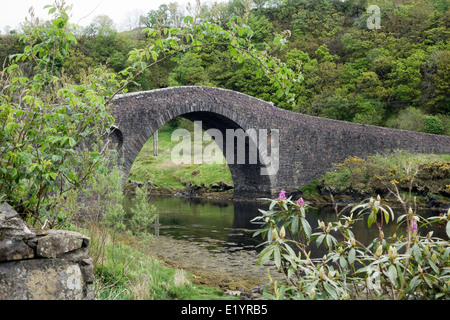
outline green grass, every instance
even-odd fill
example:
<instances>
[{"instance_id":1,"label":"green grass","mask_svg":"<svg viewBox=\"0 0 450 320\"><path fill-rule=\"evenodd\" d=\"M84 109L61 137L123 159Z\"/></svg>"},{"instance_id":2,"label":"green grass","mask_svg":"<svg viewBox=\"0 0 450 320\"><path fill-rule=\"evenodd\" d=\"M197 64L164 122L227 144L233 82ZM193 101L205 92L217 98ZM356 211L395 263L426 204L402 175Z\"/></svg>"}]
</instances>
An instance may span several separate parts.
<instances>
[{"instance_id":1,"label":"green grass","mask_svg":"<svg viewBox=\"0 0 450 320\"><path fill-rule=\"evenodd\" d=\"M128 179L132 182L141 183L151 183L159 188L171 190L178 190L185 189L185 185L189 183L199 185L203 184L207 187L211 184L215 184L223 182L231 186L233 185L231 174L224 158L221 163L206 164L208 163L194 164L193 157L190 164L177 164L172 161L171 156L173 148L179 144L179 141L172 141L172 133L177 128L184 128L193 133L193 123L186 119L178 118L177 120L169 123L160 128L158 138L159 143L158 148L158 157L153 156L153 137L145 144L135 161L132 168ZM193 155L193 144L194 135L191 134L192 141L191 143ZM203 148L212 143L204 141Z\"/></svg>"},{"instance_id":2,"label":"green grass","mask_svg":"<svg viewBox=\"0 0 450 320\"><path fill-rule=\"evenodd\" d=\"M195 285L191 281L193 276L180 269L174 269L166 267L145 251L145 241L149 241L148 237L138 240L122 234L115 233L110 229L96 225L91 225L89 229L81 231L91 237L90 255L94 261L94 270L96 278L95 286L96 298L102 300L235 300L235 297L224 295L224 292L216 288Z\"/></svg>"}]
</instances>

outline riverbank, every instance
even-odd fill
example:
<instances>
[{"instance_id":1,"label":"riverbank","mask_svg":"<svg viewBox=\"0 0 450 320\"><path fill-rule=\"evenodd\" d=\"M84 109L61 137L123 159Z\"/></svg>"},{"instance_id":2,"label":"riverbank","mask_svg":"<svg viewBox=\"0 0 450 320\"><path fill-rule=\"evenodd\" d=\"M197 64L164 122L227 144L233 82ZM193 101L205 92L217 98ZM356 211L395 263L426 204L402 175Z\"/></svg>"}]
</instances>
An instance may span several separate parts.
<instances>
[{"instance_id":1,"label":"riverbank","mask_svg":"<svg viewBox=\"0 0 450 320\"><path fill-rule=\"evenodd\" d=\"M299 193L309 200L319 205L335 201L346 204L358 202L367 198L381 196L384 201L393 205L399 204L395 194L397 189L402 198L416 201L416 205L423 209L449 210L450 204L450 155L411 154L400 150L386 155L376 155L362 159L358 157L352 157L337 165L336 169L327 173L306 187L300 188Z\"/></svg>"}]
</instances>

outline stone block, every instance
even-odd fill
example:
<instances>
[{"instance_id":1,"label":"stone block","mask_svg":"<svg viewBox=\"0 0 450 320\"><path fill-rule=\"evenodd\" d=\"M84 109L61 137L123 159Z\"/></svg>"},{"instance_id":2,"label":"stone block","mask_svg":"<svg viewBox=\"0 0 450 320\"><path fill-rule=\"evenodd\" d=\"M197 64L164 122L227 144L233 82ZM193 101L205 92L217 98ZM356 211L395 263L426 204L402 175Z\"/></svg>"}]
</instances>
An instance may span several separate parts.
<instances>
[{"instance_id":1,"label":"stone block","mask_svg":"<svg viewBox=\"0 0 450 320\"><path fill-rule=\"evenodd\" d=\"M47 258L55 258L63 254L69 253L88 246L90 241L89 238L79 233L65 230L51 230L39 235L36 250L37 256Z\"/></svg>"},{"instance_id":2,"label":"stone block","mask_svg":"<svg viewBox=\"0 0 450 320\"><path fill-rule=\"evenodd\" d=\"M30 239L36 236L35 234L29 230L29 229L16 211L7 203L2 203L0 206L0 240L6 239L13 240L17 240Z\"/></svg>"},{"instance_id":3,"label":"stone block","mask_svg":"<svg viewBox=\"0 0 450 320\"><path fill-rule=\"evenodd\" d=\"M62 259L35 259L29 260L10 262L0 264L0 300L80 300L84 299L86 290L82 273L79 265Z\"/></svg>"},{"instance_id":4,"label":"stone block","mask_svg":"<svg viewBox=\"0 0 450 320\"><path fill-rule=\"evenodd\" d=\"M0 262L9 261L32 259L34 258L35 254L34 250L29 246L22 240L0 240Z\"/></svg>"}]
</instances>

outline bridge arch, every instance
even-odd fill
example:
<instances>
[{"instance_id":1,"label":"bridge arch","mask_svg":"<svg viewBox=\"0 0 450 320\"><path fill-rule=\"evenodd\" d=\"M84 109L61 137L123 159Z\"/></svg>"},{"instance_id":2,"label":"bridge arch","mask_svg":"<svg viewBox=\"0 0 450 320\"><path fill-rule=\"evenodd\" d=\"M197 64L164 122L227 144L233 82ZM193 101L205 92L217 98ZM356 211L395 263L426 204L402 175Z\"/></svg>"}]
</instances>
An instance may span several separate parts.
<instances>
[{"instance_id":1,"label":"bridge arch","mask_svg":"<svg viewBox=\"0 0 450 320\"><path fill-rule=\"evenodd\" d=\"M274 186L273 175L261 174L268 168L261 160L260 152L270 153L270 142L262 145L263 151L260 145L246 135L243 146L239 145L242 132L250 132L260 129L253 126L254 122L250 121L231 104L218 101L221 99L199 99L197 87L195 95L181 95L180 90L165 89L128 94L114 101L116 122L113 139L119 141L118 146L120 156L123 160L122 169L127 177L135 160L143 146L160 127L176 117L183 117L193 122L201 123L202 129L206 131L212 129L221 134L223 140L218 145L226 160L232 176L236 198L270 197L273 192ZM245 151L245 156L243 160L239 158L242 147ZM256 149L257 157L251 154ZM270 130L267 136L270 140ZM221 89L214 89L221 93ZM162 93L165 98L160 98ZM234 132L234 137L229 133ZM170 91L172 95L167 96ZM171 101L167 101L169 96Z\"/></svg>"},{"instance_id":2,"label":"bridge arch","mask_svg":"<svg viewBox=\"0 0 450 320\"><path fill-rule=\"evenodd\" d=\"M120 132L118 136L119 146L119 156L123 159L122 166L124 172L127 176L135 159L142 147L159 127L178 116L182 116L194 121L202 121L204 129L214 128L222 132L227 129L260 130L275 130L279 131L278 160L277 170L271 171L270 175L261 175L261 169L268 167L260 162L256 164L229 164L235 186L235 198L260 197L273 196L283 189L288 192L297 192L300 186L305 186L351 156L365 157L377 153L382 153L400 149L416 153L450 154L450 137L373 126L316 117L301 114L277 108L272 104L244 94L219 88L187 86L162 89L127 94L113 100L115 124ZM258 145L258 158L267 151L264 146ZM248 146L252 147L252 142L248 142Z\"/></svg>"}]
</instances>

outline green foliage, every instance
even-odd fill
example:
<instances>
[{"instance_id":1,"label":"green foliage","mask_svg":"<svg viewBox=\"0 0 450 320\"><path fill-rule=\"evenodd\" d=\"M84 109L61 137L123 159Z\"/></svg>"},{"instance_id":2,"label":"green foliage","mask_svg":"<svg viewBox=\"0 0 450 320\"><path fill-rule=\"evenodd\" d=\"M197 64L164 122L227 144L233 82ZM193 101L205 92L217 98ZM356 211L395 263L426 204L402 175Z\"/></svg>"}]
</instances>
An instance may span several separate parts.
<instances>
[{"instance_id":1,"label":"green foliage","mask_svg":"<svg viewBox=\"0 0 450 320\"><path fill-rule=\"evenodd\" d=\"M446 215L426 219L414 214L413 210L405 205L405 213L397 218L398 227L404 229L404 236L395 236L385 238L382 228L394 220L394 213L389 207L382 205L380 197L353 207L349 213L336 212L336 222L325 223L319 220L317 228L311 227L307 220L307 208L301 199L295 202L285 198L283 191L277 200L270 200L270 207L268 211L260 210L263 215L254 219L263 222L263 227L254 235L261 234L266 241L265 248L261 251L259 260L261 264L270 259L284 275L283 279L274 280L270 277L273 294L266 296L275 299L329 299L334 300L357 299L405 299L409 300L422 299L448 299L450 295L448 288L450 277L449 267L450 241L434 237L432 230L424 236L420 235L419 229L434 223L445 226L447 235L450 239L450 209ZM352 229L353 224L367 215L368 228L376 226L379 236L368 245L364 245L361 239L355 239ZM322 259L310 259L309 244L320 246L324 245L328 251ZM396 195L402 200L397 190Z\"/></svg>"},{"instance_id":2,"label":"green foliage","mask_svg":"<svg viewBox=\"0 0 450 320\"><path fill-rule=\"evenodd\" d=\"M446 27L449 6L446 1L386 0L373 2L381 9L381 29L369 30L366 23L370 15L366 13L368 2L364 0L340 2L331 0L317 1L257 1L254 9L246 2L236 1L189 7L192 18L186 17L176 2L151 11L140 21L156 32L138 34L136 30L119 33L111 19L106 16L95 17L92 24L79 33L75 56L56 55L54 67L59 71L63 66L68 77L79 81L79 72L85 65L103 63L117 73L130 66L129 72L135 72L137 55L128 60L128 53L135 49L146 58L138 63L152 68L141 69L128 87L134 91L189 84L212 86L235 90L272 102L279 107L313 115L368 124L399 127L425 132L424 118L415 126L402 123L405 110L417 109L425 116L440 116L445 129L439 134L447 134L450 129L442 118L449 113L449 34ZM1 57L17 51L17 37L2 37ZM282 62L298 74L294 75L284 69ZM229 19L238 14L241 19ZM270 67L274 63L282 68ZM188 22L182 29L185 17ZM130 75L121 73L118 78ZM157 57L158 62L154 64L153 57ZM181 62L178 66L172 59ZM262 56L254 54L256 49ZM271 62L265 60L270 55Z\"/></svg>"},{"instance_id":3,"label":"green foliage","mask_svg":"<svg viewBox=\"0 0 450 320\"><path fill-rule=\"evenodd\" d=\"M11 59L11 63L0 73L0 197L9 202L23 214L32 216L34 224L43 224L45 220L55 220L61 211L65 194L74 190L80 190L81 185L97 170L102 168L101 137L107 133L113 121L105 105L105 100L118 85L114 75L107 73L101 68L93 70L86 78L83 86L73 85L65 81L64 77L57 75L57 58L67 56L71 45L76 43L75 37L67 30L69 17L63 4L48 7L50 12L54 17L50 25L43 28L34 28L31 23L27 32L21 38L26 45L24 53L14 55ZM24 61L34 67L31 77L25 76L21 68ZM91 149L85 149L80 145L81 141ZM96 139L90 140L94 135Z\"/></svg>"},{"instance_id":4,"label":"green foliage","mask_svg":"<svg viewBox=\"0 0 450 320\"><path fill-rule=\"evenodd\" d=\"M143 235L149 234L152 229L152 225L157 215L157 208L149 202L149 196L148 192L146 188L137 188L135 197L133 199L133 203L134 205L130 207L130 213L129 217L128 230L131 230L134 234Z\"/></svg>"},{"instance_id":5,"label":"green foliage","mask_svg":"<svg viewBox=\"0 0 450 320\"><path fill-rule=\"evenodd\" d=\"M425 130L425 132L433 134L443 134L444 132L444 127L442 122L441 119L435 116L427 116L426 115L424 124Z\"/></svg>"}]
</instances>

